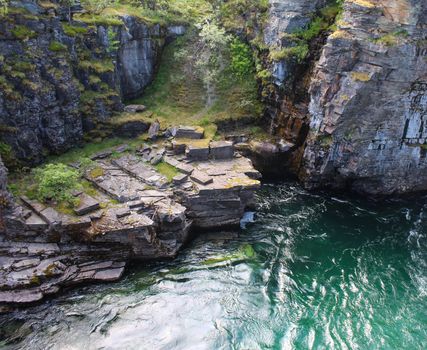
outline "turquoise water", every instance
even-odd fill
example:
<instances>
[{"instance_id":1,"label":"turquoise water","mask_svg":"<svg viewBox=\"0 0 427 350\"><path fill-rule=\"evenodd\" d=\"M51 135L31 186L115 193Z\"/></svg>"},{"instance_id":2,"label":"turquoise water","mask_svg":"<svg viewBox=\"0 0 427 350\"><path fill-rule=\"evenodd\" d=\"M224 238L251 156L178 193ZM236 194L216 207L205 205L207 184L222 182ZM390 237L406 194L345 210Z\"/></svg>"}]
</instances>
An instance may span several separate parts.
<instances>
[{"instance_id":1,"label":"turquoise water","mask_svg":"<svg viewBox=\"0 0 427 350\"><path fill-rule=\"evenodd\" d=\"M237 234L216 233L200 237L187 247L176 260L144 266L134 265L123 280L114 284L90 286L74 290L34 308L0 318L6 348L45 349L424 349L427 343L427 197L378 203L356 199L352 200L308 193L292 183L280 185L265 185L258 195L259 207L255 221Z\"/></svg>"}]
</instances>

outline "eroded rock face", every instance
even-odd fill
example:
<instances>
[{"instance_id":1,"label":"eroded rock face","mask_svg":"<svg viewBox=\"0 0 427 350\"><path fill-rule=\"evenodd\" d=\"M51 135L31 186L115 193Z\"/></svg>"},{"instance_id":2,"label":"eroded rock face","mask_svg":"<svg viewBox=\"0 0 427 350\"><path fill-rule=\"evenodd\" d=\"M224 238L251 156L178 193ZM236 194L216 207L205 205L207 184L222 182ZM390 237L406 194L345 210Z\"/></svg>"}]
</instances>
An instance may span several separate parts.
<instances>
[{"instance_id":1,"label":"eroded rock face","mask_svg":"<svg viewBox=\"0 0 427 350\"><path fill-rule=\"evenodd\" d=\"M12 7L6 20L0 20L0 139L13 148L9 158L19 159L27 163L35 164L40 162L47 154L63 152L81 141L84 134L110 119L113 113L123 109L122 100L140 94L153 77L165 40L181 33L184 29L169 32L167 28L156 25L151 27L132 16L123 16L123 25L109 25L101 24L89 25L77 21L67 22L63 15L68 12L63 9L59 3L49 7L42 7L36 2L28 0L10 3Z\"/></svg>"},{"instance_id":2,"label":"eroded rock face","mask_svg":"<svg viewBox=\"0 0 427 350\"><path fill-rule=\"evenodd\" d=\"M270 0L269 19L265 29L264 38L265 43L270 47L275 46L279 48L286 47L287 44L283 34L285 33L289 34L306 27L309 23L313 14L320 8L326 4L328 0ZM279 86L283 85L288 78L294 74L293 70L294 64L291 59L283 59L273 64L272 71L275 84Z\"/></svg>"},{"instance_id":3,"label":"eroded rock face","mask_svg":"<svg viewBox=\"0 0 427 350\"><path fill-rule=\"evenodd\" d=\"M343 188L347 187L359 192L374 194L400 193L427 189L427 128L426 124L427 110L427 5L426 1L406 0L377 0L363 1L347 0L344 4L344 12L337 31L330 35L317 65L310 89L310 129L300 176L309 188L324 186Z\"/></svg>"},{"instance_id":4,"label":"eroded rock face","mask_svg":"<svg viewBox=\"0 0 427 350\"><path fill-rule=\"evenodd\" d=\"M121 90L123 97L127 99L134 98L140 95L153 78L160 54L162 48L165 42L166 36L165 29L158 25L149 26L143 25L133 17L128 16L124 16L123 20L125 25L120 28L120 48L118 54L118 63L121 86Z\"/></svg>"}]
</instances>

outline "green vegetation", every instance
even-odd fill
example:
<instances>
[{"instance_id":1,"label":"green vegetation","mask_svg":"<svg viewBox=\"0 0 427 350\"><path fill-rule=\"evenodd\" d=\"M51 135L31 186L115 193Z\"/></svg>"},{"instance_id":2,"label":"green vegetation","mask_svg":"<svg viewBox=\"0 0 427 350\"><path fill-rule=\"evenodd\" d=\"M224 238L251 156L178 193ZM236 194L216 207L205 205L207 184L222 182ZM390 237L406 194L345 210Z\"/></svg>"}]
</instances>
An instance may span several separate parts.
<instances>
[{"instance_id":1,"label":"green vegetation","mask_svg":"<svg viewBox=\"0 0 427 350\"><path fill-rule=\"evenodd\" d=\"M269 0L230 0L228 1L221 1L218 6L219 8L219 13L218 15L222 24L227 30L234 31L240 31L243 29L248 34L252 33L257 25L261 26L261 25L265 18L269 5ZM261 23L256 23L259 19Z\"/></svg>"},{"instance_id":2,"label":"green vegetation","mask_svg":"<svg viewBox=\"0 0 427 350\"><path fill-rule=\"evenodd\" d=\"M231 68L232 71L235 76L241 79L246 77L254 72L254 63L251 49L247 44L236 38L233 39L230 44Z\"/></svg>"},{"instance_id":3,"label":"green vegetation","mask_svg":"<svg viewBox=\"0 0 427 350\"><path fill-rule=\"evenodd\" d=\"M71 193L71 191L79 187L79 175L78 171L73 169L62 163L55 164L48 164L41 168L34 169L34 176L36 183L36 190L37 198L41 201L47 201L52 200L58 202L68 202L71 206L74 202L75 198Z\"/></svg>"},{"instance_id":4,"label":"green vegetation","mask_svg":"<svg viewBox=\"0 0 427 350\"><path fill-rule=\"evenodd\" d=\"M0 142L0 155L6 167L10 168L9 169L14 168L18 165L18 161L17 161L12 148L11 146L1 141Z\"/></svg>"},{"instance_id":5,"label":"green vegetation","mask_svg":"<svg viewBox=\"0 0 427 350\"><path fill-rule=\"evenodd\" d=\"M289 46L280 49L276 47L270 48L269 58L274 61L278 61L286 59L293 58L299 63L302 63L309 54L309 45L312 40L318 37L323 33L327 31L332 31L336 29L335 21L339 16L342 10L342 0L331 0L328 6L322 8L316 16L314 16L306 28L298 30L291 34L284 34L284 39L289 40Z\"/></svg>"},{"instance_id":6,"label":"green vegetation","mask_svg":"<svg viewBox=\"0 0 427 350\"><path fill-rule=\"evenodd\" d=\"M230 119L237 119L248 116L256 118L261 115L263 106L258 98L258 87L255 74L255 67L249 47L243 42L236 38L230 37L216 27L211 26L200 35L195 31L191 31L166 47L163 53L159 70L153 82L146 90L143 96L131 103L141 103L148 107L150 119L159 119L164 126L181 124L200 125L211 132L216 131L215 123ZM200 51L201 47L208 48L209 52Z\"/></svg>"},{"instance_id":7,"label":"green vegetation","mask_svg":"<svg viewBox=\"0 0 427 350\"><path fill-rule=\"evenodd\" d=\"M118 50L120 43L119 39L118 41L117 39L117 35L113 30L112 28L108 28L107 32L108 42L108 52L111 53L115 52Z\"/></svg>"},{"instance_id":8,"label":"green vegetation","mask_svg":"<svg viewBox=\"0 0 427 350\"><path fill-rule=\"evenodd\" d=\"M278 61L291 58L295 58L299 63L303 62L309 52L309 48L308 44L304 43L303 43L296 46L288 47L284 48L280 50L272 50L269 55L270 59L274 61Z\"/></svg>"},{"instance_id":9,"label":"green vegetation","mask_svg":"<svg viewBox=\"0 0 427 350\"><path fill-rule=\"evenodd\" d=\"M240 247L238 251L232 254L221 256L213 257L205 260L200 264L209 266L214 265L225 262L232 263L238 262L254 258L256 254L254 249L253 248L250 244L245 244Z\"/></svg>"},{"instance_id":10,"label":"green vegetation","mask_svg":"<svg viewBox=\"0 0 427 350\"><path fill-rule=\"evenodd\" d=\"M87 33L88 29L85 27L70 25L72 24L63 23L62 25L64 33L69 36L74 37L81 35L83 35Z\"/></svg>"},{"instance_id":11,"label":"green vegetation","mask_svg":"<svg viewBox=\"0 0 427 350\"><path fill-rule=\"evenodd\" d=\"M373 40L374 43L381 45L390 47L399 44L403 39L407 38L409 34L406 30L399 30L382 36L378 38Z\"/></svg>"},{"instance_id":12,"label":"green vegetation","mask_svg":"<svg viewBox=\"0 0 427 350\"><path fill-rule=\"evenodd\" d=\"M113 62L109 59L106 59L102 60L88 60L80 61L78 66L82 69L87 69L95 72L100 74L110 72L114 72L114 66Z\"/></svg>"},{"instance_id":13,"label":"green vegetation","mask_svg":"<svg viewBox=\"0 0 427 350\"><path fill-rule=\"evenodd\" d=\"M4 15L3 16L7 14L8 13L8 9L9 5L8 2L10 1L6 0L0 0L0 15Z\"/></svg>"},{"instance_id":14,"label":"green vegetation","mask_svg":"<svg viewBox=\"0 0 427 350\"><path fill-rule=\"evenodd\" d=\"M90 169L89 173L90 177L94 179L100 177L104 175L104 169L102 167L98 166L94 167L95 168Z\"/></svg>"},{"instance_id":15,"label":"green vegetation","mask_svg":"<svg viewBox=\"0 0 427 350\"><path fill-rule=\"evenodd\" d=\"M16 25L11 31L11 32L15 38L22 40L30 39L36 37L37 35L37 33L31 30L27 27L23 25Z\"/></svg>"},{"instance_id":16,"label":"green vegetation","mask_svg":"<svg viewBox=\"0 0 427 350\"><path fill-rule=\"evenodd\" d=\"M49 46L49 50L54 52L58 52L65 51L67 50L67 46L57 41L52 41Z\"/></svg>"},{"instance_id":17,"label":"green vegetation","mask_svg":"<svg viewBox=\"0 0 427 350\"><path fill-rule=\"evenodd\" d=\"M178 170L174 167L169 164L164 162L160 162L159 164L155 165L155 169L161 174L165 176L170 183L174 177L179 174Z\"/></svg>"}]
</instances>

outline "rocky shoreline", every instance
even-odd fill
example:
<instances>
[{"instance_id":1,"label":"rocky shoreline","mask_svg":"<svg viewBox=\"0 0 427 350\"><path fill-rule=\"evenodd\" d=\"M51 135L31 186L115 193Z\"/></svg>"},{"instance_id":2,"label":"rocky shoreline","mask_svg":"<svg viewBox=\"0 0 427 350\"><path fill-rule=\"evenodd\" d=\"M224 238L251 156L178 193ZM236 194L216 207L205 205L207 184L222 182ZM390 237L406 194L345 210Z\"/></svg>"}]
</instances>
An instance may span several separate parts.
<instances>
[{"instance_id":1,"label":"rocky shoreline","mask_svg":"<svg viewBox=\"0 0 427 350\"><path fill-rule=\"evenodd\" d=\"M261 175L252 165L250 160L234 151L233 143L228 141L210 141L201 138L204 132L200 128L180 127L169 130L176 137L151 144L143 144L133 152L125 145L93 155L96 167L86 171L84 176L96 189L96 194L77 191L73 194L79 198L79 206L71 213L60 212L53 207L24 196L11 201L9 208L3 214L3 233L0 239L0 305L21 305L40 301L46 296L59 292L62 288L88 282L115 281L123 275L127 262L134 260L148 260L174 257L193 232L234 227L238 226L246 208L253 206L255 190L259 188ZM171 182L154 167L162 162L178 170ZM79 167L78 162L69 166Z\"/></svg>"}]
</instances>

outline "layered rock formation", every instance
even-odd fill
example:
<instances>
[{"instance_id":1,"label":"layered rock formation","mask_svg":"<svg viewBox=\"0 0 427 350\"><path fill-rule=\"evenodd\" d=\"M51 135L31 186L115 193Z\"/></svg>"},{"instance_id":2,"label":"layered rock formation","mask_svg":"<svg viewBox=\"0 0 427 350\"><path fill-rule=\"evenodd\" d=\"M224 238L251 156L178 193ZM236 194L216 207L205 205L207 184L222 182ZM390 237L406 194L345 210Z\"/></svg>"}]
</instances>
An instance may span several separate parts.
<instances>
[{"instance_id":1,"label":"layered rock formation","mask_svg":"<svg viewBox=\"0 0 427 350\"><path fill-rule=\"evenodd\" d=\"M423 1L400 0L364 1L353 1L344 2L344 11L337 30L330 35L317 65L310 89L310 131L304 155L301 177L308 187L327 186L348 187L355 191L376 194L400 193L427 189L426 127L427 107L427 3Z\"/></svg>"},{"instance_id":2,"label":"layered rock formation","mask_svg":"<svg viewBox=\"0 0 427 350\"><path fill-rule=\"evenodd\" d=\"M23 196L6 211L2 212L3 225L0 236L0 304L17 304L34 302L67 286L90 281L114 281L122 276L127 261L134 259L145 260L174 257L188 238L191 230L202 230L219 229L237 226L246 208L254 206L254 192L259 186L259 174L248 159L234 153L232 144L228 142L213 142L209 144L206 140L180 139L173 144L159 142L151 146L143 144L133 152L125 145L118 148L93 155L94 164L85 171L85 177L97 189L86 193L77 190L74 194L79 202L73 213L61 211L57 208ZM172 183L152 165L163 162L177 171ZM3 192L5 176L1 176L0 188ZM199 156L194 159L195 152Z\"/></svg>"},{"instance_id":3,"label":"layered rock formation","mask_svg":"<svg viewBox=\"0 0 427 350\"><path fill-rule=\"evenodd\" d=\"M273 132L295 145L287 155L287 170L298 175L308 188L327 187L352 190L363 193L376 194L400 193L427 189L425 116L427 103L426 82L427 5L424 1L398 0L345 0L334 30L329 32L325 45L320 47L320 56L314 52L308 56L308 60L292 70L286 60L274 65L273 70L276 85L285 85L284 92L272 95L270 112ZM267 42L280 39L289 27L305 25L307 13L326 4L322 2L300 2L284 1L273 1L271 29L267 31ZM286 79L293 81L293 92L286 92ZM280 12L281 8L292 8L296 11ZM303 67L303 80L297 77ZM295 91L299 91L299 98L295 99Z\"/></svg>"},{"instance_id":4,"label":"layered rock formation","mask_svg":"<svg viewBox=\"0 0 427 350\"><path fill-rule=\"evenodd\" d=\"M89 24L79 21L68 22L60 1L48 3L27 0L12 2L7 16L0 20L0 134L2 142L11 146L8 154L3 153L7 160L15 158L35 164L40 162L48 153L60 153L82 140L83 134L95 128L97 124L106 120L116 111L123 110L122 99L134 97L141 93L153 77L161 51L166 39L181 33L177 28L168 29L159 25L149 26L137 18L124 15L120 20L102 19Z\"/></svg>"}]
</instances>

